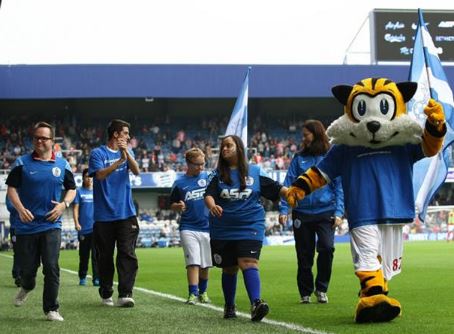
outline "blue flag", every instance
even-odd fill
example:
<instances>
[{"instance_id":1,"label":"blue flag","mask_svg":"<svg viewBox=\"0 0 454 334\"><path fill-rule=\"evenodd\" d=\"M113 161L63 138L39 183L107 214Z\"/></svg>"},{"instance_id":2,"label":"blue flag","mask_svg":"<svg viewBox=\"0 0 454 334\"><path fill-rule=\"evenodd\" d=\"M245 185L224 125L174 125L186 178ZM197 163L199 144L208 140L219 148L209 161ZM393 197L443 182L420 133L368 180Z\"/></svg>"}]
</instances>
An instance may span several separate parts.
<instances>
[{"instance_id":1,"label":"blue flag","mask_svg":"<svg viewBox=\"0 0 454 334\"><path fill-rule=\"evenodd\" d=\"M451 145L454 140L454 117L453 112L454 108L453 95L440 61L438 55L441 50L437 49L434 44L427 28L424 22L422 11L418 9L419 21L416 33L410 72L410 76L409 80L418 83L418 88L413 98L409 101L407 106L408 114L416 119L423 127L425 122L426 117L423 110L430 98L434 99L442 104L446 118L447 131L442 149L436 156L418 161L414 166L413 185L415 197L415 204L417 213L420 220L424 221L428 206L432 198L444 182L448 172L451 154Z\"/></svg>"},{"instance_id":2,"label":"blue flag","mask_svg":"<svg viewBox=\"0 0 454 334\"><path fill-rule=\"evenodd\" d=\"M247 141L248 129L247 125L248 121L248 94L249 72L251 68L249 67L245 78L239 95L237 99L233 110L226 130L225 135L235 135L239 136L242 140L245 147L245 152L247 155Z\"/></svg>"}]
</instances>

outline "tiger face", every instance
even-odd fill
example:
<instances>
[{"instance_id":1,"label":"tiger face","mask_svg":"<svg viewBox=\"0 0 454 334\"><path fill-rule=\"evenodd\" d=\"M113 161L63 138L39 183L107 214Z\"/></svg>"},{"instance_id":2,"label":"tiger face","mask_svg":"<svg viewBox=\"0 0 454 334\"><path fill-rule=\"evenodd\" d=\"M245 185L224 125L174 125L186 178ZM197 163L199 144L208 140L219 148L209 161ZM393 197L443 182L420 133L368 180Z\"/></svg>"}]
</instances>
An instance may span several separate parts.
<instances>
[{"instance_id":1,"label":"tiger face","mask_svg":"<svg viewBox=\"0 0 454 334\"><path fill-rule=\"evenodd\" d=\"M396 83L386 78L367 78L357 83L353 86L339 85L332 89L333 94L344 106L344 115L332 123L327 129L327 133L332 143L354 146L364 146L374 148L397 145L403 145L409 143L415 144L420 143L423 130L419 124L407 115L405 103L409 101L416 91L417 84L413 82Z\"/></svg>"}]
</instances>

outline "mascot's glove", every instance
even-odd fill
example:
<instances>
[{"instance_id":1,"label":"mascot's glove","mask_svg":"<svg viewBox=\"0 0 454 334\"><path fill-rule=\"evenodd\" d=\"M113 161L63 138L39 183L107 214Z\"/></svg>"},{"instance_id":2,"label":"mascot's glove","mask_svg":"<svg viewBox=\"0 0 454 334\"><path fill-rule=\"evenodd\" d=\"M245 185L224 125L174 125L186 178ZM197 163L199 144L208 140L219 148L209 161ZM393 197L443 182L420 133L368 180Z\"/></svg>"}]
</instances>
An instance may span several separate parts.
<instances>
[{"instance_id":1,"label":"mascot's glove","mask_svg":"<svg viewBox=\"0 0 454 334\"><path fill-rule=\"evenodd\" d=\"M298 201L302 200L305 196L306 194L304 190L296 186L291 186L288 190L287 194L286 199L289 205L294 208L295 207L298 205Z\"/></svg>"},{"instance_id":2,"label":"mascot's glove","mask_svg":"<svg viewBox=\"0 0 454 334\"><path fill-rule=\"evenodd\" d=\"M443 106L438 102L431 98L428 102L427 106L424 108L424 112L427 116L427 121L431 124L439 131L441 131L445 122L445 117L443 109Z\"/></svg>"}]
</instances>

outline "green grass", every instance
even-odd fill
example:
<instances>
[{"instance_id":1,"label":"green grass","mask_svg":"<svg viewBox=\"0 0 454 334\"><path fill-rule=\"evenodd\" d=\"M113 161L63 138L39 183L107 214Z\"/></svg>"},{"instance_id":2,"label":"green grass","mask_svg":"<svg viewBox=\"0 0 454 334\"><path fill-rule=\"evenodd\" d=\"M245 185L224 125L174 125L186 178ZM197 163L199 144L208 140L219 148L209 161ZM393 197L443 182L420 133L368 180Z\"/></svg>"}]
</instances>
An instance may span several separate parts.
<instances>
[{"instance_id":1,"label":"green grass","mask_svg":"<svg viewBox=\"0 0 454 334\"><path fill-rule=\"evenodd\" d=\"M299 297L296 285L296 258L293 247L265 247L262 252L260 269L262 281L262 295L271 305L271 312L267 319L296 324L301 327L336 333L452 333L454 324L454 243L438 242L405 243L403 271L390 282L390 296L397 298L403 305L403 315L390 323L366 325L357 325L352 321L359 285L354 273L348 244L337 244L332 279L329 292L330 304L299 304ZM61 312L66 322L59 324L45 322L41 309L42 275L38 274L38 285L27 304L20 308L12 306L11 301L16 291L10 276L11 259L0 255L0 327L2 333L21 332L45 333L55 329L64 333L82 332L111 333L147 332L152 333L287 333L292 330L265 323L256 324L243 317L232 321L223 320L221 312L205 308L185 306L180 300L172 300L138 291L134 294L137 304L134 309L107 308L100 306L97 291L94 287L79 287L77 276L63 272L60 292ZM182 249L171 249L138 249L139 271L136 283L138 287L186 298L187 288ZM220 280L220 269L213 268L210 275L209 293L214 305L223 306L223 301ZM249 313L249 303L242 279L240 274L237 292L237 304L240 311ZM62 268L77 270L77 252L62 250L60 264Z\"/></svg>"}]
</instances>

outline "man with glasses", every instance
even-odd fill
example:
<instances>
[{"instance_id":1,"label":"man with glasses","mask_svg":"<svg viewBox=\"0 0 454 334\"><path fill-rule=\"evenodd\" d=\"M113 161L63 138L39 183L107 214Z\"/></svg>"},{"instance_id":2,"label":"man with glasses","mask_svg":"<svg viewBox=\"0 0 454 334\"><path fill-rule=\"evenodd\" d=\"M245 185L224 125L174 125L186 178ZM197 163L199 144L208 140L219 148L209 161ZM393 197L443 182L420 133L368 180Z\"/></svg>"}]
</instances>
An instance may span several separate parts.
<instances>
[{"instance_id":1,"label":"man with glasses","mask_svg":"<svg viewBox=\"0 0 454 334\"><path fill-rule=\"evenodd\" d=\"M130 123L116 119L111 121L107 129L108 137L107 144L92 150L89 161L89 175L93 177L94 221L94 237L100 283L99 293L105 306L114 306L112 297L113 291L113 279L115 269L113 259L116 244L117 250L116 264L118 276L118 300L117 305L121 307L132 307L136 304L132 296L132 292L138 268L138 262L135 251L136 243L139 231L129 177L130 170L134 175L139 175L140 170L133 153L128 147Z\"/></svg>"},{"instance_id":2,"label":"man with glasses","mask_svg":"<svg viewBox=\"0 0 454 334\"><path fill-rule=\"evenodd\" d=\"M175 181L170 195L171 209L181 214L180 222L180 237L185 257L188 283L188 295L187 304L194 305L199 301L202 303L210 303L207 293L208 275L208 268L212 266L209 231L208 210L204 203L204 195L207 184L208 174L203 171L205 164L205 155L199 148L192 148L185 152L185 157L187 165L187 172Z\"/></svg>"},{"instance_id":3,"label":"man with glasses","mask_svg":"<svg viewBox=\"0 0 454 334\"><path fill-rule=\"evenodd\" d=\"M18 158L6 181L8 186L7 195L17 213L15 224L17 256L21 267L21 287L13 302L17 306L22 306L31 291L35 287L37 270L42 261L44 278L43 299L43 310L48 321L64 321L59 312L58 294L60 269L58 264L61 241L61 217L75 197L76 192L74 178L69 165L65 159L57 157L53 151L54 137L54 129L49 123L39 122L34 126L33 135L33 152L22 156ZM62 200L62 186L66 191Z\"/></svg>"}]
</instances>

